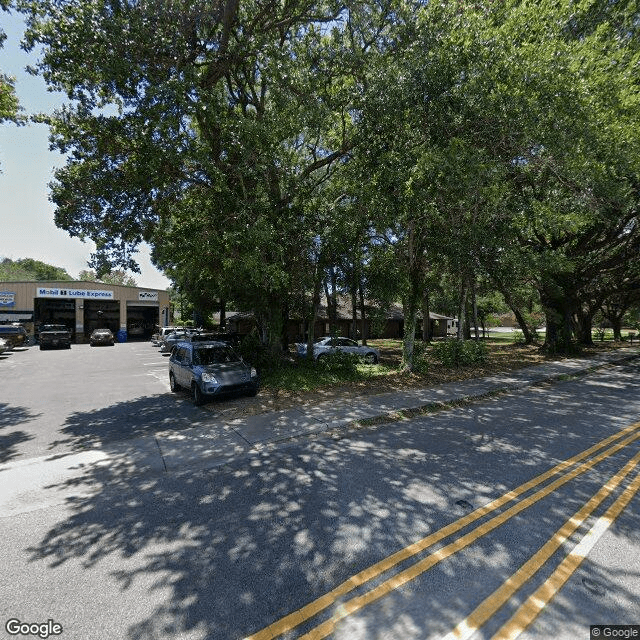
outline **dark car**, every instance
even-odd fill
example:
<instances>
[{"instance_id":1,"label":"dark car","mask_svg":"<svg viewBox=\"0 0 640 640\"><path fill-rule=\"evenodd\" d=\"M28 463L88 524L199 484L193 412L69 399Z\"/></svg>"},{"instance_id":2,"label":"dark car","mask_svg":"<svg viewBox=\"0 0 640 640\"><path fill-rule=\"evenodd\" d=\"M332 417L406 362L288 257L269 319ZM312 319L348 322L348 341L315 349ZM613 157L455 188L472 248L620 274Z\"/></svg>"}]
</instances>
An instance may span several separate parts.
<instances>
[{"instance_id":1,"label":"dark car","mask_svg":"<svg viewBox=\"0 0 640 640\"><path fill-rule=\"evenodd\" d=\"M114 346L114 336L110 329L106 328L100 329L95 329L92 333L90 337L90 346L105 345Z\"/></svg>"},{"instance_id":2,"label":"dark car","mask_svg":"<svg viewBox=\"0 0 640 640\"><path fill-rule=\"evenodd\" d=\"M71 348L71 332L65 325L57 324L52 324L48 325L44 325L40 328L38 340L40 350L51 348Z\"/></svg>"},{"instance_id":3,"label":"dark car","mask_svg":"<svg viewBox=\"0 0 640 640\"><path fill-rule=\"evenodd\" d=\"M171 354L169 365L169 378L171 390L176 393L181 387L191 392L194 404L201 405L209 398L232 393L244 393L251 396L256 395L259 387L257 372L255 368L248 364L226 343L215 341L184 341L176 344Z\"/></svg>"},{"instance_id":4,"label":"dark car","mask_svg":"<svg viewBox=\"0 0 640 640\"><path fill-rule=\"evenodd\" d=\"M177 343L185 340L189 340L192 333L191 331L176 331L169 333L162 339L159 352L164 353L170 353L174 347Z\"/></svg>"},{"instance_id":5,"label":"dark car","mask_svg":"<svg viewBox=\"0 0 640 640\"><path fill-rule=\"evenodd\" d=\"M23 345L28 339L28 335L24 327L12 325L0 325L0 337L6 341L10 349Z\"/></svg>"}]
</instances>

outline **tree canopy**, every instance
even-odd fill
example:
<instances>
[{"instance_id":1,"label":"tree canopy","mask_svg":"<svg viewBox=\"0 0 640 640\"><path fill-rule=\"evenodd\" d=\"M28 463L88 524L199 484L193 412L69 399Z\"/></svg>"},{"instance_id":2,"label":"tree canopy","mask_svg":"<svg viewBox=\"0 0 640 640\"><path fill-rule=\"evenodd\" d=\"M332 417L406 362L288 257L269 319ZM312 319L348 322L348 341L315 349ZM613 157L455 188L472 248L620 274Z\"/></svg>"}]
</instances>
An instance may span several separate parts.
<instances>
[{"instance_id":1,"label":"tree canopy","mask_svg":"<svg viewBox=\"0 0 640 640\"><path fill-rule=\"evenodd\" d=\"M0 259L0 281L71 281L73 279L64 268L58 267L36 260L29 258L25 258L14 260L7 258Z\"/></svg>"},{"instance_id":2,"label":"tree canopy","mask_svg":"<svg viewBox=\"0 0 640 640\"><path fill-rule=\"evenodd\" d=\"M27 20L25 47L44 47L37 69L51 88L67 92L69 103L50 118L52 144L69 157L50 186L57 224L74 236L91 238L98 246L91 265L99 276L111 269L136 270L134 251L142 240L151 243L153 259L200 308L227 301L256 315L263 341L278 350L284 320L292 310L312 320L324 289L329 307L337 288L361 299L402 300L405 311L405 367L412 368L415 317L444 285L456 293L461 337L468 331L470 308L477 318L480 290L491 282L517 316L528 339L534 339L532 304L543 305L549 349L567 349L574 340L590 340L590 323L597 310L640 284L638 266L639 138L638 7L632 0L461 2L437 3L406 0L292 0L286 3L188 0L18 0Z\"/></svg>"},{"instance_id":3,"label":"tree canopy","mask_svg":"<svg viewBox=\"0 0 640 640\"><path fill-rule=\"evenodd\" d=\"M21 121L21 116L19 102L16 95L15 88L15 78L7 75L0 71L0 124L7 121L11 121L17 123ZM0 0L0 11L9 11L9 0ZM7 35L0 27L0 47L2 47Z\"/></svg>"}]
</instances>

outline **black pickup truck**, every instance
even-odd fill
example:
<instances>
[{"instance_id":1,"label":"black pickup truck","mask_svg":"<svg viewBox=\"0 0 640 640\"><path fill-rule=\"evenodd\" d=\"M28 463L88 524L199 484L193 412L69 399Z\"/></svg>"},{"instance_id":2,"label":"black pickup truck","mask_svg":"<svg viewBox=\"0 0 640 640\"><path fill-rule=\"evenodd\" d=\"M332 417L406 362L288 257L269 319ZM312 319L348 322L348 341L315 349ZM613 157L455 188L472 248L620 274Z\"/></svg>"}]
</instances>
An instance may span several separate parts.
<instances>
[{"instance_id":1,"label":"black pickup truck","mask_svg":"<svg viewBox=\"0 0 640 640\"><path fill-rule=\"evenodd\" d=\"M43 325L40 330L39 335L39 346L40 350L51 348L65 348L69 349L71 346L71 333L65 325L55 325Z\"/></svg>"}]
</instances>

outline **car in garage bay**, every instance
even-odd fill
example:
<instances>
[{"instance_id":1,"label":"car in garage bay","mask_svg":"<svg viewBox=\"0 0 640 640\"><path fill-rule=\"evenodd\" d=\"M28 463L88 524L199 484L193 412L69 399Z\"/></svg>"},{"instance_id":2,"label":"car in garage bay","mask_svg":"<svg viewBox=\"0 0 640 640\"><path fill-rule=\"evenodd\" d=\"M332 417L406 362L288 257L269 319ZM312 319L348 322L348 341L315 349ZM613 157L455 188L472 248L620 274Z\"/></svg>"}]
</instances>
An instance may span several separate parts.
<instances>
[{"instance_id":1,"label":"car in garage bay","mask_svg":"<svg viewBox=\"0 0 640 640\"><path fill-rule=\"evenodd\" d=\"M92 333L90 337L90 346L103 345L114 346L115 339L113 334L111 330L107 328L103 328L99 329L95 329Z\"/></svg>"},{"instance_id":2,"label":"car in garage bay","mask_svg":"<svg viewBox=\"0 0 640 640\"><path fill-rule=\"evenodd\" d=\"M46 324L41 327L38 336L40 350L52 348L62 348L71 349L71 332L64 324Z\"/></svg>"}]
</instances>

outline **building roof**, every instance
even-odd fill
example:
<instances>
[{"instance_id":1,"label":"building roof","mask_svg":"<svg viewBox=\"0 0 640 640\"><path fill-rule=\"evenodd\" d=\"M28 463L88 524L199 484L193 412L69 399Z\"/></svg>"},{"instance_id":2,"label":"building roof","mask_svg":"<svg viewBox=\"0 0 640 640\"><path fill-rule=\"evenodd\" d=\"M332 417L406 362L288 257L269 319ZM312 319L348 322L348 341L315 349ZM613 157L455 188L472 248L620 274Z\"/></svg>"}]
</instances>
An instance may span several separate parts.
<instances>
[{"instance_id":1,"label":"building roof","mask_svg":"<svg viewBox=\"0 0 640 640\"><path fill-rule=\"evenodd\" d=\"M351 304L348 298L338 299L337 319L352 321L352 311ZM404 315L402 305L395 303L390 306L386 313L386 320L404 320ZM226 311L226 321L232 321L249 320L253 318L253 313L249 312L244 312ZM317 316L319 320L329 320L329 315L327 305L320 305ZM431 320L453 320L453 317L443 315L431 312L428 313ZM366 313L369 314L375 307L369 304L365 304ZM361 319L360 306L358 305L356 312L357 319ZM418 318L422 318L421 312L418 312ZM214 315L219 319L219 313Z\"/></svg>"}]
</instances>

